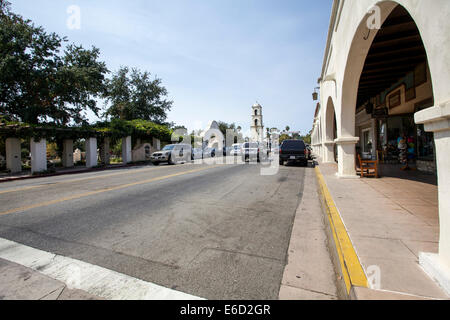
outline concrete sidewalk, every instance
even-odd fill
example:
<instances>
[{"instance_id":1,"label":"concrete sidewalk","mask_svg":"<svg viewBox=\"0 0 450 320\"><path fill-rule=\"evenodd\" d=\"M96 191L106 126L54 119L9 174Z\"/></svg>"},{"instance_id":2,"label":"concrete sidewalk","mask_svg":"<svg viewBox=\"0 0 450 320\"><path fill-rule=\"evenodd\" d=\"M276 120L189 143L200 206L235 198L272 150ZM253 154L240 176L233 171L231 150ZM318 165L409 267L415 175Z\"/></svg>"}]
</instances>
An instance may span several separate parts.
<instances>
[{"instance_id":1,"label":"concrete sidewalk","mask_svg":"<svg viewBox=\"0 0 450 320\"><path fill-rule=\"evenodd\" d=\"M325 230L327 227L323 213L318 192L318 187L314 169L311 168L306 170L302 200L296 212L290 243L288 254L288 262L285 269L279 295L280 300L338 300L339 298L336 286L336 275L333 263L330 257L327 235Z\"/></svg>"},{"instance_id":2,"label":"concrete sidewalk","mask_svg":"<svg viewBox=\"0 0 450 320\"><path fill-rule=\"evenodd\" d=\"M432 252L437 253L439 236L437 186L429 181L427 177L421 178L419 173L412 172L410 176L393 176L376 179L365 178L349 179L337 179L337 164L320 164L319 169L350 239L354 249L368 279L369 286L379 291L358 288L354 293L358 299L420 299L424 298L441 299L449 299L445 291L424 272L418 261L419 252ZM374 270L380 270L379 275L374 279Z\"/></svg>"},{"instance_id":3,"label":"concrete sidewalk","mask_svg":"<svg viewBox=\"0 0 450 320\"><path fill-rule=\"evenodd\" d=\"M34 270L6 260L0 258L0 300L99 300L99 298L80 290L70 290L63 282L55 280Z\"/></svg>"}]
</instances>

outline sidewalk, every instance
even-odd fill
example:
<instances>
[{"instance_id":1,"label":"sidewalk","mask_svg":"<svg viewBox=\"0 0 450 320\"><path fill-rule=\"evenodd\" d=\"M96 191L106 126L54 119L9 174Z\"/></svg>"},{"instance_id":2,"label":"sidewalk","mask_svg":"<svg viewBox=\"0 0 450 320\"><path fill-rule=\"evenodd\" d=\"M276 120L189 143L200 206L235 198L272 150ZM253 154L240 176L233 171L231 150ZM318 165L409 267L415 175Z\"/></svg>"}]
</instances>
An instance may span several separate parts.
<instances>
[{"instance_id":1,"label":"sidewalk","mask_svg":"<svg viewBox=\"0 0 450 320\"><path fill-rule=\"evenodd\" d=\"M0 300L99 300L99 298L80 290L70 290L63 282L55 280L36 271L6 260L0 258Z\"/></svg>"},{"instance_id":2,"label":"sidewalk","mask_svg":"<svg viewBox=\"0 0 450 320\"><path fill-rule=\"evenodd\" d=\"M325 231L327 227L318 194L318 187L314 169L307 169L305 173L304 187L302 199L296 212L288 253L288 257L280 289L279 296L280 300L338 300L339 298L336 286L336 274L329 252L327 235Z\"/></svg>"},{"instance_id":3,"label":"sidewalk","mask_svg":"<svg viewBox=\"0 0 450 320\"><path fill-rule=\"evenodd\" d=\"M432 176L427 176L417 172L398 172L384 168L385 177L378 179L365 178L361 179L338 179L336 175L337 169L337 164L320 164L318 167L322 175L347 232L359 260L370 282L374 267L381 271L379 281L381 291L359 290L359 298L368 299L382 299L423 298L446 299L450 297L423 271L418 262L419 252L428 252L437 253L439 237L438 196L437 187Z\"/></svg>"}]
</instances>

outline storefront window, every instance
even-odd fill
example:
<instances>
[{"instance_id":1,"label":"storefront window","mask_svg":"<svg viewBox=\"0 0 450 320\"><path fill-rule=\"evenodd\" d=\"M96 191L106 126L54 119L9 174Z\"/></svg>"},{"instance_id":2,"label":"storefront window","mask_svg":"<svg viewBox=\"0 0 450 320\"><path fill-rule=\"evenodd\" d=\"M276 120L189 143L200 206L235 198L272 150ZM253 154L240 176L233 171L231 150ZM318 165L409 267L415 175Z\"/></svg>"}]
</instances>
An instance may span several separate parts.
<instances>
[{"instance_id":1,"label":"storefront window","mask_svg":"<svg viewBox=\"0 0 450 320\"><path fill-rule=\"evenodd\" d=\"M388 143L387 136L387 128L386 121L384 120L380 120L379 123L379 141L381 148L383 148L387 147L387 141Z\"/></svg>"},{"instance_id":2,"label":"storefront window","mask_svg":"<svg viewBox=\"0 0 450 320\"><path fill-rule=\"evenodd\" d=\"M371 130L369 129L362 131L362 139L363 145L362 143L363 153L363 157L366 158L371 158L372 150L373 142L372 144L372 139Z\"/></svg>"},{"instance_id":3,"label":"storefront window","mask_svg":"<svg viewBox=\"0 0 450 320\"><path fill-rule=\"evenodd\" d=\"M418 125L417 128L417 142L418 156L420 160L434 161L434 137L433 133L427 132L425 130L423 125Z\"/></svg>"}]
</instances>

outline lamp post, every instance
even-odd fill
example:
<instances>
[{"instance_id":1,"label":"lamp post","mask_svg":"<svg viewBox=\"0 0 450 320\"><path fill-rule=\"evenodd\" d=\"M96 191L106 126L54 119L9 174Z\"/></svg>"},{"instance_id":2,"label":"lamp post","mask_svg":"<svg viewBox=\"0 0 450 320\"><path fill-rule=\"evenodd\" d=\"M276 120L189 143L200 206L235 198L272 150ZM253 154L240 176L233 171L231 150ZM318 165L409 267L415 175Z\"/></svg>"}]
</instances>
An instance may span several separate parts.
<instances>
[{"instance_id":1,"label":"lamp post","mask_svg":"<svg viewBox=\"0 0 450 320\"><path fill-rule=\"evenodd\" d=\"M318 99L318 95L319 95L317 91L318 90L320 90L320 87L316 87L315 89L314 87L314 91L312 95L313 97L313 101L317 101Z\"/></svg>"}]
</instances>

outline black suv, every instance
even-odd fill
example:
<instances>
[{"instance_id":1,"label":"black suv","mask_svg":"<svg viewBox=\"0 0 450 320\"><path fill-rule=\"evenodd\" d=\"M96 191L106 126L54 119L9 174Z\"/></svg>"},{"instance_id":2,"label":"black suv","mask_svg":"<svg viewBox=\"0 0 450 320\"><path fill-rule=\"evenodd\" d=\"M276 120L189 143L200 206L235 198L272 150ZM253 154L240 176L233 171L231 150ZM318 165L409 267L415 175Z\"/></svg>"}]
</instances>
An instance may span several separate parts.
<instances>
[{"instance_id":1,"label":"black suv","mask_svg":"<svg viewBox=\"0 0 450 320\"><path fill-rule=\"evenodd\" d=\"M280 149L280 156L279 161L280 165L284 165L285 162L290 161L301 162L304 166L308 166L308 150L304 141L300 140L286 140L281 143Z\"/></svg>"}]
</instances>

